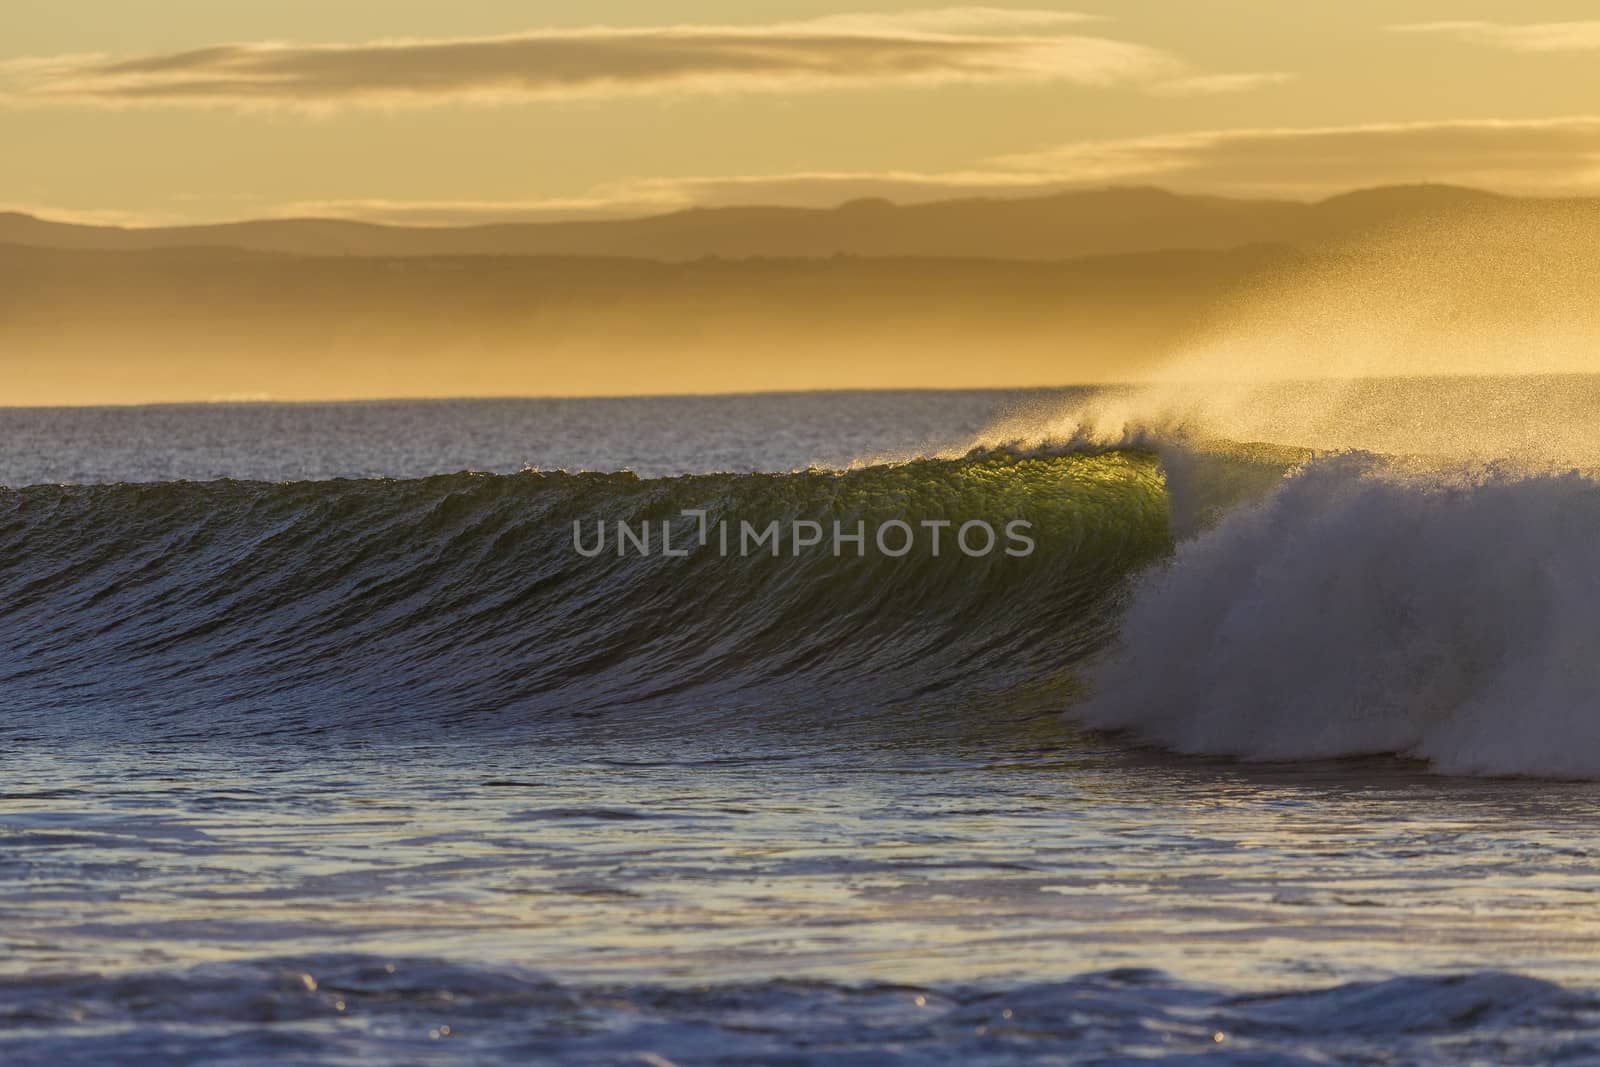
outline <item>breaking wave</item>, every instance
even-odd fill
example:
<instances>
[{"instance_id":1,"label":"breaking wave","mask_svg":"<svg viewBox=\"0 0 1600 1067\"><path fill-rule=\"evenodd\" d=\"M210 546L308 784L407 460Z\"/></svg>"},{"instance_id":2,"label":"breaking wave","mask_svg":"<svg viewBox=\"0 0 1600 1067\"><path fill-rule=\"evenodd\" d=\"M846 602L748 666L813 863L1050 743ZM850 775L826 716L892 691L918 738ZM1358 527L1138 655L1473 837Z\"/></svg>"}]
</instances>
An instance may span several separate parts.
<instances>
[{"instance_id":1,"label":"breaking wave","mask_svg":"<svg viewBox=\"0 0 1600 1067\"><path fill-rule=\"evenodd\" d=\"M1448 774L1600 778L1600 482L1583 472L1537 473L1495 467L1451 470L1358 452L1314 458L1262 499L1233 511L1140 578L1129 598L1117 651L1095 669L1093 698L1073 709L1074 718L1097 728L1128 730L1174 750L1263 760L1310 760L1374 754L1413 756Z\"/></svg>"},{"instance_id":2,"label":"breaking wave","mask_svg":"<svg viewBox=\"0 0 1600 1067\"><path fill-rule=\"evenodd\" d=\"M1048 682L1105 642L1117 624L1111 597L1126 575L1167 550L1167 505L1157 458L1139 452L1027 456L991 451L953 460L929 460L849 471L640 479L630 474L462 474L417 480L56 486L0 491L0 728L15 736L64 728L170 736L432 729L445 725L544 725L585 717L695 719L869 715L882 707ZM608 551L589 559L574 551L574 524L687 522L681 512L700 509L710 524L807 520L823 526L931 521L1032 522L1038 547L1031 556L936 554L925 540L903 558L866 551L728 555L703 547L682 558Z\"/></svg>"},{"instance_id":3,"label":"breaking wave","mask_svg":"<svg viewBox=\"0 0 1600 1067\"><path fill-rule=\"evenodd\" d=\"M834 471L641 479L629 474L461 474L417 480L52 486L0 491L0 730L17 739L61 729L171 738L534 726L543 735L586 719L669 728L871 727L899 714L912 728L938 714L996 728L1065 707L1069 720L1190 753L1272 762L1399 754L1452 774L1600 778L1600 484L1590 474L1404 461L1365 452L1315 454L1266 446L1171 444L1138 435L1097 445L1087 439ZM686 557L575 551L573 524L685 524L684 511L704 511L708 522L879 526L890 521L1030 522L1037 549L1025 558L930 551L925 540L904 556L848 551L727 553L697 545Z\"/></svg>"}]
</instances>

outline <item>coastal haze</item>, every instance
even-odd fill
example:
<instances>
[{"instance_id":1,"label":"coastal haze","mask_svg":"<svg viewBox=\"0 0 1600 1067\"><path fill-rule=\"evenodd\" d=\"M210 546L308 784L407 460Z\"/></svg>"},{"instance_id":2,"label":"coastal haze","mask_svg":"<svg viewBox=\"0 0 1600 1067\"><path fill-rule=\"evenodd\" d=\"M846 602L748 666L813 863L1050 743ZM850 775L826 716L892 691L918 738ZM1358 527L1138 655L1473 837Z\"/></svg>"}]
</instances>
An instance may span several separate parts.
<instances>
[{"instance_id":1,"label":"coastal haze","mask_svg":"<svg viewBox=\"0 0 1600 1067\"><path fill-rule=\"evenodd\" d=\"M1600 278L1586 267L1600 249L1600 199L1523 199L1440 185L1369 189L1310 203L1178 195L1150 188L905 205L859 200L834 208L710 208L638 219L448 228L399 227L331 220L262 221L213 226L133 229L48 222L19 214L0 216L0 339L10 360L3 403L35 405L458 396L689 394L842 388L980 388L1139 381L1161 376L1205 345L1229 349L1202 373L1292 378L1332 374L1581 371L1595 337ZM1392 352L1369 368L1338 331L1371 330L1377 313L1396 339L1428 326L1427 346ZM1484 346L1473 338L1487 328L1517 336L1561 334L1560 350ZM1272 309L1295 324L1276 347L1240 337ZM1429 317L1395 306L1398 281L1420 283L1406 298ZM1285 308L1282 294L1293 287L1316 296Z\"/></svg>"},{"instance_id":2,"label":"coastal haze","mask_svg":"<svg viewBox=\"0 0 1600 1067\"><path fill-rule=\"evenodd\" d=\"M1583 371L1595 333L1592 258L1600 241L1600 116L1592 104L1600 21L1578 0L1540 0L1512 17L1485 0L1413 0L1285 7L1273 0L954 6L797 0L759 10L721 0L607 0L582 7L469 0L454 4L179 3L154 20L108 0L8 4L0 14L0 354L7 364L0 405L711 393L858 388L1009 388L1206 376L1282 377ZM1541 338L1529 354L1495 342L1531 329ZM1371 342L1424 337L1427 353Z\"/></svg>"}]
</instances>

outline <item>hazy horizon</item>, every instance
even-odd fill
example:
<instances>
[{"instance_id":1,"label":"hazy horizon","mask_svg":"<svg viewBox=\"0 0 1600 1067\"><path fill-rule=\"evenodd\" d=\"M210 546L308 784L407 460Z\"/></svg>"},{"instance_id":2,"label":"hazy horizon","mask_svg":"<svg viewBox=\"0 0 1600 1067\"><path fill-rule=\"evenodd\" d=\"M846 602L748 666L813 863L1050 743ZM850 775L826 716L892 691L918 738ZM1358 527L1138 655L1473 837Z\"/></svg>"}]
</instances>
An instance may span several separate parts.
<instances>
[{"instance_id":1,"label":"hazy horizon","mask_svg":"<svg viewBox=\"0 0 1600 1067\"><path fill-rule=\"evenodd\" d=\"M727 203L668 205L636 204L615 214L556 214L534 218L518 217L515 213L475 220L450 219L434 221L328 213L291 215L243 214L200 221L101 221L92 213L82 217L69 210L0 208L0 217L18 217L55 226L114 231L214 230L261 224L335 223L394 230L479 230L500 228L629 223L705 213L734 214L756 212L836 213L873 205L898 209L938 207L960 204L1011 203L1108 195L1153 193L1181 199L1314 206L1366 194L1405 191L1459 192L1503 199L1543 201L1600 201L1600 186L1592 192L1546 192L1499 189L1483 184L1423 180L1361 184L1313 194L1272 196L1220 191L1194 191L1158 182L1109 183L1089 186L904 199L869 195L803 204L787 203L780 199L752 199ZM331 204L311 207L337 208Z\"/></svg>"},{"instance_id":2,"label":"hazy horizon","mask_svg":"<svg viewBox=\"0 0 1600 1067\"><path fill-rule=\"evenodd\" d=\"M660 5L614 0L584 7L471 0L449 6L242 2L149 21L108 0L72 0L0 11L0 132L9 148L0 183L0 347L9 365L0 405L445 397L679 395L842 389L1021 387L1161 381L1247 367L1254 378L1583 370L1600 331L1589 263L1600 245L1600 112L1584 109L1600 28L1580 2L1540 0L1509 20L1479 0L1364 1L1285 12L1270 0L1231 0L1199 10L1154 0L978 6L794 0L757 12L725 0Z\"/></svg>"},{"instance_id":3,"label":"hazy horizon","mask_svg":"<svg viewBox=\"0 0 1600 1067\"><path fill-rule=\"evenodd\" d=\"M829 211L709 211L656 219L481 229L363 229L265 222L205 233L85 229L0 217L0 339L11 360L0 404L30 406L189 402L248 396L290 401L440 397L684 395L841 389L1032 387L1193 379L1585 371L1600 333L1600 286L1588 266L1600 253L1600 201L1504 197L1445 185L1376 188L1310 204L1186 197L1149 189L896 207L871 202Z\"/></svg>"}]
</instances>

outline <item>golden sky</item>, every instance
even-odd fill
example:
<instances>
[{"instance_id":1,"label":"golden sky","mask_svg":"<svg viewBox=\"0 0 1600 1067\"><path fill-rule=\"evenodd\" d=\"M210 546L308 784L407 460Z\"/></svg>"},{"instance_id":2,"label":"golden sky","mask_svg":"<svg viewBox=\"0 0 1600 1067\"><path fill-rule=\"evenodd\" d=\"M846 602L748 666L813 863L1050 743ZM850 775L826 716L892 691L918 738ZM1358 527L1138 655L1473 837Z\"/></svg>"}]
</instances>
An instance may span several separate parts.
<instances>
[{"instance_id":1,"label":"golden sky","mask_svg":"<svg viewBox=\"0 0 1600 1067\"><path fill-rule=\"evenodd\" d=\"M1302 198L1391 181L1451 181L1523 193L1600 193L1600 8L1591 0L1509 3L1477 0L1085 0L1080 3L938 7L928 3L589 0L583 4L488 0L6 0L0 7L0 207L64 219L152 224L305 214L430 223L626 214L727 202L826 204L868 194L908 200L1117 184Z\"/></svg>"}]
</instances>

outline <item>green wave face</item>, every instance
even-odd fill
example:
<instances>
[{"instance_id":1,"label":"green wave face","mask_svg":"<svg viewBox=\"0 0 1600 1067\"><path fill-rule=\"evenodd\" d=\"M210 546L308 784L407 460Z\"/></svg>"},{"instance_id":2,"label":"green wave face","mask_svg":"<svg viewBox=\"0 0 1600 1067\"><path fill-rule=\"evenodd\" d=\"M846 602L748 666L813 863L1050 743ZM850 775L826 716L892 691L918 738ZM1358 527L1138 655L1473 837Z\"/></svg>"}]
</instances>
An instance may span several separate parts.
<instances>
[{"instance_id":1,"label":"green wave face","mask_svg":"<svg viewBox=\"0 0 1600 1067\"><path fill-rule=\"evenodd\" d=\"M871 723L893 709L957 706L974 693L1056 687L1116 628L1115 596L1127 575L1168 549L1168 508L1159 461L1145 452L1047 456L985 451L957 460L929 460L835 472L641 479L625 474L453 475L420 480L44 487L0 493L0 598L12 607L0 621L0 700L12 729L47 729L89 715L120 731L271 733L339 729L529 726L545 732L596 716L639 727L697 722ZM580 555L573 541L593 547L596 523L652 529L651 549ZM721 551L717 535L722 524L781 528L780 550ZM794 548L794 523L865 530L865 543ZM996 549L970 556L951 542L961 526L978 520L996 531ZM904 556L880 552L874 532L898 522L917 534ZM1006 524L1027 522L1032 554L1007 556ZM675 557L661 553L661 525L672 526ZM949 523L935 555L927 523ZM887 543L897 553L906 539L897 525Z\"/></svg>"}]
</instances>

